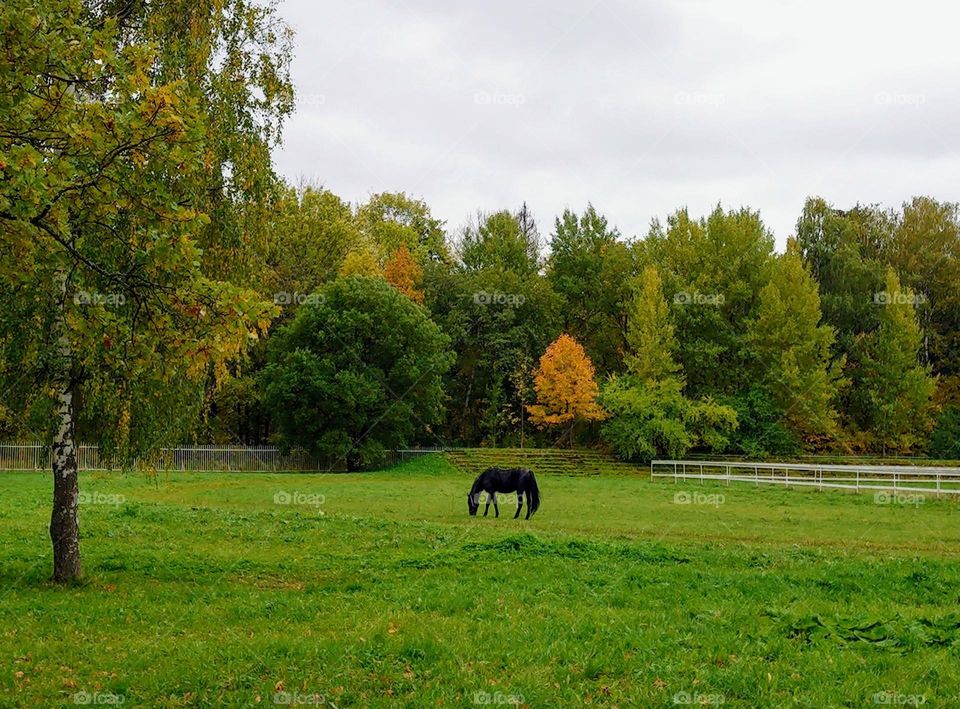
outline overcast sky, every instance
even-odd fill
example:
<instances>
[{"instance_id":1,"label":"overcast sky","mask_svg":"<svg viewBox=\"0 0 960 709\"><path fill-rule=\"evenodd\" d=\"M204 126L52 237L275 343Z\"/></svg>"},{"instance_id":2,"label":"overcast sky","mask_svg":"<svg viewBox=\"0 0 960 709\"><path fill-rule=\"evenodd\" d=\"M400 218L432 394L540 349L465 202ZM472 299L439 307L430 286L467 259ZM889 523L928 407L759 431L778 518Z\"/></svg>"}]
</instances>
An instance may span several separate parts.
<instances>
[{"instance_id":1,"label":"overcast sky","mask_svg":"<svg viewBox=\"0 0 960 709\"><path fill-rule=\"evenodd\" d=\"M515 209L526 199L546 236L564 207L579 211L590 201L628 238L646 234L650 221L685 205L698 216L717 204L758 208L782 248L808 195L822 195L840 207L870 201L894 207L915 194L960 200L960 60L955 3L833 0L697 1L352 0L348 2L281 0L279 10L296 31L293 76L300 98L275 158L278 170L291 181L312 180L355 203L378 191L404 191L424 199L452 231L478 210Z\"/></svg>"}]
</instances>

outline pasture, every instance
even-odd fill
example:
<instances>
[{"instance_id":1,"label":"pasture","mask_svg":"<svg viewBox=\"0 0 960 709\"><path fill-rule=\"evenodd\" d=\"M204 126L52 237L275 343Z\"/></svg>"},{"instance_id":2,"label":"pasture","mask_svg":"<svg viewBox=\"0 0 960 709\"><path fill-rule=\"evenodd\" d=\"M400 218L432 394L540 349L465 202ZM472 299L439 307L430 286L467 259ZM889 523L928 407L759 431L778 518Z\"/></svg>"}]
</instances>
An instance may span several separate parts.
<instances>
[{"instance_id":1,"label":"pasture","mask_svg":"<svg viewBox=\"0 0 960 709\"><path fill-rule=\"evenodd\" d=\"M873 495L650 481L646 476L577 477L539 474L542 508L532 520L512 520L512 497L500 498L501 518L467 517L466 495L473 481L438 455L385 471L350 475L217 474L125 475L81 473L84 583L63 590L49 584L49 475L0 473L0 706L73 706L82 701L137 706L477 706L488 705L645 707L686 705L835 707L880 704L943 706L960 703L960 509L955 501L904 495L878 502Z\"/></svg>"}]
</instances>

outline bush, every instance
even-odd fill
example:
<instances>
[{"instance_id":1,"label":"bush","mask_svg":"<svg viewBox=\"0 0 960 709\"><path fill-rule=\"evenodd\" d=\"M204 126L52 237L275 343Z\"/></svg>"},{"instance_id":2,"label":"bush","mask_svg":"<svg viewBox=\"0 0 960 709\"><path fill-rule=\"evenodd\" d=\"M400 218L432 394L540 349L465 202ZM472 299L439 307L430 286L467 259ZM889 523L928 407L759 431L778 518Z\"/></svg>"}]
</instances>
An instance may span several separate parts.
<instances>
[{"instance_id":1,"label":"bush","mask_svg":"<svg viewBox=\"0 0 960 709\"><path fill-rule=\"evenodd\" d=\"M763 458L773 456L786 456L798 454L801 450L800 442L787 426L783 411L766 391L759 387L754 387L737 396L727 398L723 402L735 409L739 426L728 442L727 452L742 454L752 458Z\"/></svg>"},{"instance_id":2,"label":"bush","mask_svg":"<svg viewBox=\"0 0 960 709\"><path fill-rule=\"evenodd\" d=\"M720 450L728 445L728 437L737 427L736 413L731 407L719 404L709 399L693 400L683 397L681 380L670 378L656 382L642 382L632 376L609 378L602 391L600 401L611 417L603 426L601 434L620 459L645 463L657 457L681 458L692 448L704 447L713 450Z\"/></svg>"},{"instance_id":3,"label":"bush","mask_svg":"<svg viewBox=\"0 0 960 709\"><path fill-rule=\"evenodd\" d=\"M442 377L453 361L448 339L429 318L424 310L381 279L350 275L323 286L309 302L299 308L294 320L271 339L267 366L260 377L265 402L281 434L282 446L299 445L330 460L334 464L345 461L351 471L380 458L385 449L407 446L413 437L441 420L443 411Z\"/></svg>"},{"instance_id":4,"label":"bush","mask_svg":"<svg viewBox=\"0 0 960 709\"><path fill-rule=\"evenodd\" d=\"M928 454L934 458L945 459L960 459L960 405L949 405L941 412L930 440Z\"/></svg>"}]
</instances>

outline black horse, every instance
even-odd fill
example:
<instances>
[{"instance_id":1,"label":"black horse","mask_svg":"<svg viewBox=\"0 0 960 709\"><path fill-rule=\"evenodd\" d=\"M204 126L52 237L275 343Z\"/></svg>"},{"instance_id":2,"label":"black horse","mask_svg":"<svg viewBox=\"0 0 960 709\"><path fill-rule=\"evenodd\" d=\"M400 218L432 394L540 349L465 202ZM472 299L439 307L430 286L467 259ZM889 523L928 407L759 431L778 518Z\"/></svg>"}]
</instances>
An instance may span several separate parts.
<instances>
[{"instance_id":1,"label":"black horse","mask_svg":"<svg viewBox=\"0 0 960 709\"><path fill-rule=\"evenodd\" d=\"M534 474L531 470L522 468L500 468L494 467L486 470L477 477L468 496L468 507L470 516L476 516L480 503L480 492L487 492L487 499L484 516L488 513L491 501L493 502L496 516L499 517L499 511L496 499L496 493L500 492L505 493L516 491L517 495L517 508L514 519L519 517L523 503L523 495L527 497L527 520L538 510L540 503L539 489Z\"/></svg>"}]
</instances>

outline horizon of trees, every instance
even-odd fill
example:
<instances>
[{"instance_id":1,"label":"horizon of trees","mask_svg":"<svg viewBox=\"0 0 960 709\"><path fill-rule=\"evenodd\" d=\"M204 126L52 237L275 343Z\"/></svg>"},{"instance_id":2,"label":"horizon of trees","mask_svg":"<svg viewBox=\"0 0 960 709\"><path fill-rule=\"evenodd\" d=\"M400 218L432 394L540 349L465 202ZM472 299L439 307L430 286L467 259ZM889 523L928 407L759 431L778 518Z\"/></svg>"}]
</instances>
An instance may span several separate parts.
<instances>
[{"instance_id":1,"label":"horizon of trees","mask_svg":"<svg viewBox=\"0 0 960 709\"><path fill-rule=\"evenodd\" d=\"M935 457L960 457L960 358L954 346L960 322L960 218L957 206L918 196L897 210L865 204L841 211L820 198L808 198L784 253L775 252L773 236L755 210L716 208L704 217L693 217L683 208L652 225L645 237L627 241L590 203L580 214L566 209L544 236L528 207L479 214L450 234L424 203L403 193L380 193L353 207L320 187L289 190L279 220L307 238L278 250L275 283L301 284L300 298L288 298L270 336L295 317L304 297L331 280L353 276L386 280L417 303L448 338L455 359L443 377L445 417L404 440L408 444L487 445L601 445L634 460L697 449L762 457L824 451L845 454L928 454ZM573 420L569 427L536 427L541 358L565 334L582 347L609 416ZM287 440L268 426L245 439L242 417L221 416L216 393L201 438L254 443ZM341 264L322 274L303 275L314 257L339 252ZM272 418L252 383L245 403L264 422ZM629 429L625 446L617 409L643 412ZM309 205L316 200L339 205L335 218L319 214ZM250 373L234 381L255 380L256 358Z\"/></svg>"},{"instance_id":2,"label":"horizon of trees","mask_svg":"<svg viewBox=\"0 0 960 709\"><path fill-rule=\"evenodd\" d=\"M698 450L762 457L806 453L960 456L960 358L955 347L960 319L960 218L957 206L918 196L896 210L865 204L841 211L820 198L808 198L784 253L776 253L773 236L753 209L715 210L693 218L684 207L652 225L644 237L627 241L590 203L580 214L566 209L544 236L526 203L516 211L481 212L452 234L423 201L402 193L380 193L355 206L322 187L277 185L258 227L262 232L235 282L276 306L276 317L262 335L217 378L212 375L187 394L164 439L306 446L355 467L377 459L377 450L396 445L599 445L635 461ZM370 434L339 439L343 454L333 455L328 442L336 427L316 432L317 446L281 423L291 412L268 395L264 369L302 310L320 306L332 285L347 278L386 282L422 311L443 336L452 360L432 385L443 392L438 408L399 436L370 414ZM605 415L539 428L537 376L543 355L565 334L584 351ZM19 412L5 406L0 423L5 438L30 436L43 424L45 409L28 406ZM333 341L354 352L360 367L371 346ZM104 431L82 423L79 438L98 441ZM403 409L403 393L391 390L385 400ZM301 402L307 411L326 409L330 401ZM118 308L106 301L85 307Z\"/></svg>"}]
</instances>

